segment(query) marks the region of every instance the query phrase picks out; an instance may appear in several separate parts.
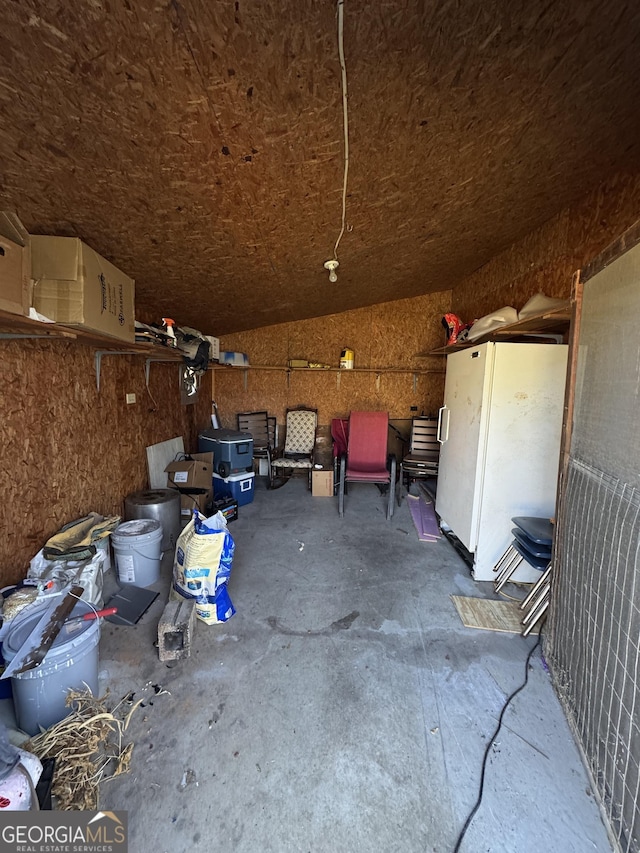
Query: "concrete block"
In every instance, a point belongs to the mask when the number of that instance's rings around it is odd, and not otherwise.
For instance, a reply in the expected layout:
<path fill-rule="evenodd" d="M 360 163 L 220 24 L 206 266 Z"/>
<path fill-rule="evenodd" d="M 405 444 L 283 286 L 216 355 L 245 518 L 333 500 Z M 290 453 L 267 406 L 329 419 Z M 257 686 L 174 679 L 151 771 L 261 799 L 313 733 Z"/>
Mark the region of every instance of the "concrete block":
<path fill-rule="evenodd" d="M 180 598 L 180 600 L 170 600 L 166 606 L 158 624 L 158 647 L 159 657 L 161 661 L 181 660 L 190 656 L 191 645 L 195 624 L 195 600 Z"/>

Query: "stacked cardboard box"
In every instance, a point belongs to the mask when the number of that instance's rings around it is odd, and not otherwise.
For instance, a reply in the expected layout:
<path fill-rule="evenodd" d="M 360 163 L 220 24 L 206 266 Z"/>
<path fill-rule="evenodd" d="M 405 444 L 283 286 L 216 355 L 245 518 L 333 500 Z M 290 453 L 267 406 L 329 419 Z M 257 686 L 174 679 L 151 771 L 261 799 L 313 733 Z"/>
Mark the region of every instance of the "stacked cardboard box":
<path fill-rule="evenodd" d="M 57 323 L 77 326 L 133 343 L 135 339 L 134 292 L 134 281 L 115 266 L 77 238 L 31 235 L 31 274 L 34 281 L 33 294 L 33 305 L 40 314 Z"/>
<path fill-rule="evenodd" d="M 16 215 L 3 210 L 0 214 L 0 309 L 13 313 L 28 315 L 31 301 L 31 288 L 30 283 L 31 275 L 30 242 L 29 236 Z"/>
<path fill-rule="evenodd" d="M 213 452 L 189 454 L 185 459 L 170 462 L 165 469 L 168 476 L 168 487 L 177 489 L 181 495 L 181 518 L 185 523 L 189 520 L 195 508 L 203 515 L 207 515 L 207 508 L 211 505 L 213 497 Z"/>

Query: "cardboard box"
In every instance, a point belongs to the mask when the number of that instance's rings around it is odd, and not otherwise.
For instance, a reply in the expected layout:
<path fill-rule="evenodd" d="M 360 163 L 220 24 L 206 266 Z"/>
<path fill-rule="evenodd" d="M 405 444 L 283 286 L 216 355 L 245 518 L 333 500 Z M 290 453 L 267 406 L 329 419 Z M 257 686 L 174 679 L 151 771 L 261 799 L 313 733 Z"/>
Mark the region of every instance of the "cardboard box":
<path fill-rule="evenodd" d="M 327 469 L 322 469 L 320 470 L 312 470 L 312 496 L 329 496 L 333 497 L 334 493 L 334 485 L 333 470 Z"/>
<path fill-rule="evenodd" d="M 31 265 L 34 282 L 33 293 L 33 305 L 38 312 L 57 323 L 81 327 L 133 343 L 135 339 L 134 292 L 134 281 L 80 240 L 76 238 L 31 235 Z"/>
<path fill-rule="evenodd" d="M 29 235 L 16 215 L 7 211 L 1 211 L 0 216 L 0 309 L 22 315 L 28 315 L 31 302 L 31 274 L 30 241 Z"/>
<path fill-rule="evenodd" d="M 166 466 L 165 471 L 168 475 L 168 486 L 175 488 L 182 492 L 196 491 L 207 491 L 212 489 L 213 469 L 213 453 L 198 453 L 188 454 L 192 458 L 176 461 L 172 461 Z"/>
<path fill-rule="evenodd" d="M 195 508 L 202 516 L 207 516 L 207 506 L 210 506 L 213 500 L 213 490 L 209 489 L 208 491 L 189 494 L 181 491 L 181 507 L 180 512 L 181 516 L 181 520 L 184 524 L 189 521 Z"/>
<path fill-rule="evenodd" d="M 210 345 L 210 350 L 209 357 L 211 361 L 218 361 L 220 353 L 219 342 L 219 338 L 211 336 L 205 335 L 204 337 L 209 341 Z"/>

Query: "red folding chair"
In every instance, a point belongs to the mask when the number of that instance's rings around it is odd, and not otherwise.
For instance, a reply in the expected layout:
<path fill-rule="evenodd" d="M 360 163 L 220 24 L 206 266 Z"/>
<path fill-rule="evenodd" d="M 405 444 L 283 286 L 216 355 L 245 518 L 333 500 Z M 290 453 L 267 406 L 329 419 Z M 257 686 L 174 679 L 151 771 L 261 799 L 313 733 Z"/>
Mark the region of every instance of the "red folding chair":
<path fill-rule="evenodd" d="M 388 412 L 363 412 L 350 412 L 347 454 L 340 456 L 339 497 L 339 515 L 344 516 L 344 497 L 346 484 L 350 482 L 369 483 L 388 486 L 387 519 L 392 517 L 394 509 L 394 497 L 396 474 L 396 456 L 387 454 L 388 438 Z"/>
<path fill-rule="evenodd" d="M 333 456 L 338 458 L 347 452 L 348 442 L 348 429 L 349 422 L 348 418 L 334 418 L 331 422 L 331 434 L 333 446 Z"/>

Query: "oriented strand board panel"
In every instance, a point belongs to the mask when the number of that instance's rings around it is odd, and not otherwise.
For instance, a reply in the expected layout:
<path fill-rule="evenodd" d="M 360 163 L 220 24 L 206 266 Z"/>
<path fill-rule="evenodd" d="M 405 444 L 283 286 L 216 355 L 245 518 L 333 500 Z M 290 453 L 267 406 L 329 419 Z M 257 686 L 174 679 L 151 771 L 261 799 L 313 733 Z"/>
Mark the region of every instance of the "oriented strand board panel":
<path fill-rule="evenodd" d="M 640 174 L 620 173 L 600 186 L 571 207 L 564 210 L 544 225 L 511 246 L 453 289 L 453 310 L 467 323 L 508 304 L 519 310 L 531 296 L 540 291 L 549 296 L 565 298 L 570 297 L 572 276 L 575 270 L 583 268 L 619 235 L 637 221 L 640 210 Z"/>
<path fill-rule="evenodd" d="M 348 79 L 349 173 L 345 234 L 340 242 L 338 284 L 331 286 L 322 264 L 331 257 L 340 228 L 344 162 L 341 88 L 335 0 L 171 0 L 91 0 L 23 0 L 3 3 L 0 33 L 0 154 L 3 207 L 15 207 L 30 232 L 79 236 L 136 280 L 139 318 L 157 319 L 156 311 L 215 336 L 447 290 L 622 168 L 640 166 L 640 113 L 636 89 L 640 73 L 640 4 L 622 0 L 486 0 L 480 3 L 445 0 L 348 0 L 344 4 L 344 44 Z"/>
<path fill-rule="evenodd" d="M 318 408 L 319 424 L 329 424 L 332 418 L 346 415 L 354 409 L 388 410 L 391 418 L 408 418 L 412 415 L 411 406 L 426 414 L 437 412 L 442 400 L 445 362 L 443 358 L 419 358 L 416 353 L 441 345 L 444 341 L 444 331 L 441 324 L 442 315 L 450 310 L 450 292 L 441 292 L 309 320 L 278 325 L 223 337 L 220 348 L 246 352 L 254 369 L 245 370 L 229 367 L 215 370 L 215 393 L 223 426 L 234 427 L 236 412 L 266 409 L 283 424 L 287 407 L 305 405 Z M 290 357 L 329 364 L 330 370 L 284 371 Z M 346 346 L 355 352 L 355 371 L 339 370 L 340 354 Z M 271 366 L 271 370 L 256 369 L 260 366 Z"/>
<path fill-rule="evenodd" d="M 77 342 L 43 341 L 3 341 L 0 366 L 0 398 L 3 402 L 3 435 L 0 452 L 4 483 L 4 498 L 1 505 L 3 535 L 0 539 L 0 583 L 4 585 L 24 578 L 29 561 L 49 537 L 69 521 L 95 511 L 106 515 L 122 513 L 125 495 L 147 487 L 146 446 L 182 435 L 187 449 L 196 449 L 197 431 L 209 424 L 211 402 L 209 381 L 206 376 L 197 403 L 186 407 L 180 404 L 177 363 L 151 364 L 149 392 L 145 386 L 144 357 L 119 354 L 103 357 L 101 369 L 101 391 L 97 393 L 94 366 L 94 349 Z M 126 405 L 124 394 L 136 393 L 136 404 Z"/>

